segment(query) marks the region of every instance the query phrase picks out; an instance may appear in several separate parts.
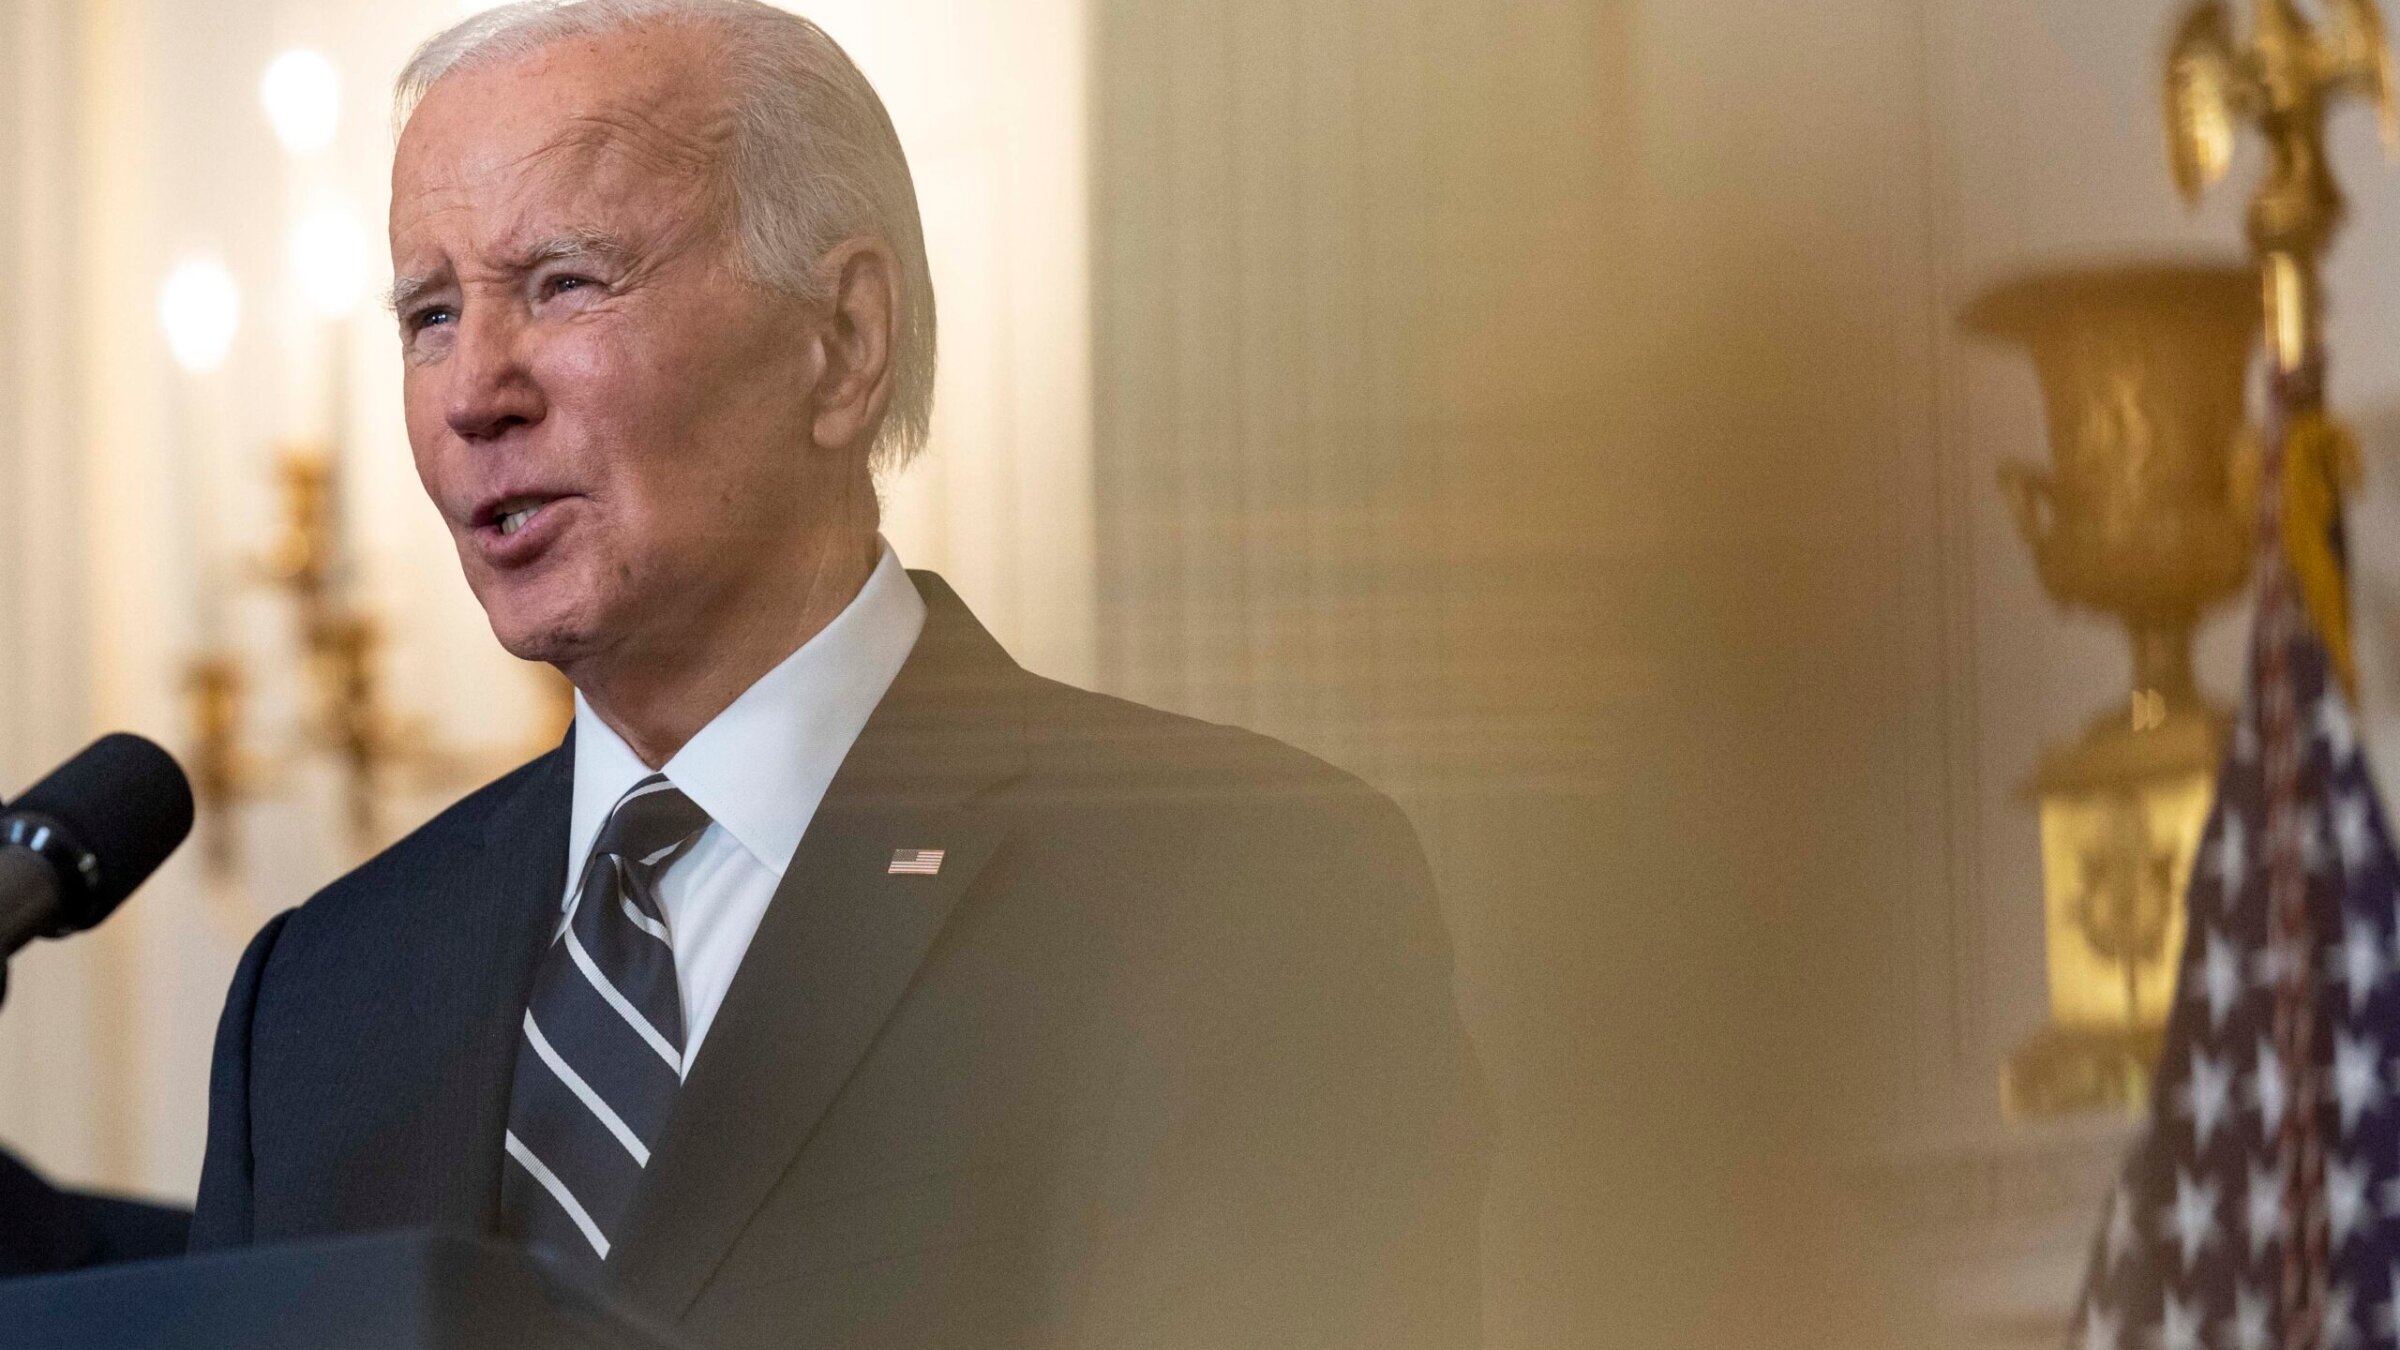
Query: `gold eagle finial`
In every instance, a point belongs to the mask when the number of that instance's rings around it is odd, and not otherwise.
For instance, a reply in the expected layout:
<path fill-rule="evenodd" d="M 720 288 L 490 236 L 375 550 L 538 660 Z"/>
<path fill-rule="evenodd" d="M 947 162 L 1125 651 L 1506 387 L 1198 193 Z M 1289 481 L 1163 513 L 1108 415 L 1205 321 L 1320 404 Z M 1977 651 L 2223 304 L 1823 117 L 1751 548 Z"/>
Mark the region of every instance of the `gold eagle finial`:
<path fill-rule="evenodd" d="M 2393 96 L 2393 57 L 2387 42 L 2386 31 L 2376 0 L 2333 0 L 2328 8 L 2330 65 L 2335 82 L 2366 97 L 2373 103 L 2387 157 L 2400 155 L 2400 113 L 2396 113 Z"/>
<path fill-rule="evenodd" d="M 2197 204 L 2207 189 L 2222 178 L 2230 163 L 2238 120 L 2252 115 L 2257 82 L 2246 68 L 2245 54 L 2236 44 L 2228 11 L 2222 0 L 2209 0 L 2194 7 L 2180 24 L 2170 47 L 2166 91 L 2171 163 L 2175 184 L 2187 203 Z"/>
<path fill-rule="evenodd" d="M 2312 29 L 2291 0 L 2259 0 L 2254 33 L 2246 43 L 2237 37 L 2226 0 L 2202 0 L 2186 12 L 2169 46 L 2165 92 L 2171 161 L 2175 183 L 2187 202 L 2195 202 L 2227 172 L 2240 123 L 2257 122 L 2272 142 L 2303 137 L 2312 148 L 2321 133 L 2321 108 L 2330 95 L 2351 92 L 2373 103 L 2388 153 L 2400 154 L 2400 117 L 2393 104 L 2393 62 L 2377 0 L 2327 0 L 2321 29 Z M 2277 146 L 2286 172 L 2308 159 L 2286 144 Z"/>

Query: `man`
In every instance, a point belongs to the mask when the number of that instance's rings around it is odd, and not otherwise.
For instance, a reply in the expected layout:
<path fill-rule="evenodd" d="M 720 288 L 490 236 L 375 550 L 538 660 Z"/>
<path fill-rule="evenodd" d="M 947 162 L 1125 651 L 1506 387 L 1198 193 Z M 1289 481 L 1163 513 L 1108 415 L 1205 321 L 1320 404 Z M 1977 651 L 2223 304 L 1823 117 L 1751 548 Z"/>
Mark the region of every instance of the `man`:
<path fill-rule="evenodd" d="M 711 1346 L 1465 1346 L 1475 1342 L 1481 1135 L 1471 1060 L 1450 999 L 1448 948 L 1413 837 L 1395 808 L 1351 779 L 1276 743 L 1059 686 L 1018 669 L 936 577 L 905 573 L 879 538 L 874 475 L 922 442 L 931 395 L 933 310 L 913 192 L 892 125 L 860 73 L 812 25 L 748 0 L 593 0 L 492 11 L 429 43 L 404 76 L 390 227 L 409 434 L 421 476 L 501 643 L 570 677 L 579 702 L 568 744 L 471 797 L 258 935 L 236 976 L 219 1036 L 197 1247 L 439 1222 L 511 1233 Z"/>

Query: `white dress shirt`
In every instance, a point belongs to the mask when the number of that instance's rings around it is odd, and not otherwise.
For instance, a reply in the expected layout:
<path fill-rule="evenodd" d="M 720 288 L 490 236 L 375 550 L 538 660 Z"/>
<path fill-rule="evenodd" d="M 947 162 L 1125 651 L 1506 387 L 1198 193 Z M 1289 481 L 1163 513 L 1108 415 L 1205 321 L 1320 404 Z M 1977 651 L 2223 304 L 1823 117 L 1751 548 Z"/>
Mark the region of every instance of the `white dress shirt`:
<path fill-rule="evenodd" d="M 687 1075 L 774 893 L 836 771 L 913 648 L 925 622 L 925 605 L 887 543 L 864 588 L 833 621 L 755 683 L 684 745 L 660 771 L 713 820 L 693 849 L 670 868 L 658 887 L 676 967 L 685 1027 L 682 1071 Z M 567 905 L 611 806 L 652 770 L 576 695 L 573 803 L 567 855 Z"/>

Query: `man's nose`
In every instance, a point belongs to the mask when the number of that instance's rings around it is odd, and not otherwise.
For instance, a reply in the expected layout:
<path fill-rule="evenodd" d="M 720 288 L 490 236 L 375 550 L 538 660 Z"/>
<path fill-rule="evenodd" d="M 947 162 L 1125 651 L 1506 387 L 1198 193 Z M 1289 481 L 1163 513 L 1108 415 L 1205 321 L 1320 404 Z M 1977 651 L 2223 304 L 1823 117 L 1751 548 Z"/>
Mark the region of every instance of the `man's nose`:
<path fill-rule="evenodd" d="M 468 307 L 456 321 L 458 326 L 447 363 L 451 377 L 445 419 L 452 433 L 471 442 L 496 440 L 514 429 L 538 423 L 546 411 L 545 402 L 531 371 L 525 325 L 503 306 L 488 304 Z"/>

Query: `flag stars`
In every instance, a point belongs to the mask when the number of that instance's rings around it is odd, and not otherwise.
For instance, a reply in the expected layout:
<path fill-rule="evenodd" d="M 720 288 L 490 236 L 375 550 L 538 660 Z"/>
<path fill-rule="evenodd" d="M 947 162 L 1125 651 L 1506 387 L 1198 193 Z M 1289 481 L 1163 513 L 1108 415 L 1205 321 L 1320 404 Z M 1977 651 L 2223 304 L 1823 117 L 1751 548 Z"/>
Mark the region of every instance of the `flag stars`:
<path fill-rule="evenodd" d="M 2328 688 L 2317 703 L 2315 720 L 2318 739 L 2325 743 L 2335 767 L 2345 767 L 2356 755 L 2357 743 L 2356 728 L 2344 701 L 2334 689 Z"/>
<path fill-rule="evenodd" d="M 2272 941 L 2262 947 L 2252 955 L 2252 983 L 2263 990 L 2273 991 L 2301 968 L 2300 954 L 2289 941 Z"/>
<path fill-rule="evenodd" d="M 2326 1350 L 2345 1350 L 2358 1344 L 2359 1336 L 2355 1320 L 2355 1292 L 2345 1283 L 2337 1283 L 2327 1290 L 2319 1344 Z"/>
<path fill-rule="evenodd" d="M 2072 1340 L 2079 1350 L 2291 1350 L 2285 1340 L 2306 1330 L 2310 1350 L 2400 1350 L 2400 1178 L 2388 1149 L 2400 1091 L 2400 1058 L 2387 1058 L 2382 1032 L 2400 1002 L 2400 851 L 2366 770 L 2359 715 L 2334 686 L 2297 605 L 2264 606 L 2253 647 L 2256 707 L 2245 704 L 2186 891 L 2191 929 L 2182 973 L 2188 1001 L 2171 1021 L 2155 1114 L 2111 1196 Z M 2272 759 L 2260 710 L 2270 694 L 2278 703 Z"/>
<path fill-rule="evenodd" d="M 2363 1115 L 2380 1107 L 2386 1095 L 2381 1073 L 2380 1045 L 2371 1038 L 2352 1036 L 2345 1032 L 2337 1032 L 2334 1056 L 2332 1087 L 2345 1135 L 2352 1133 Z"/>
<path fill-rule="evenodd" d="M 2121 1350 L 2119 1320 L 2115 1314 L 2095 1303 L 2087 1307 L 2080 1345 L 2081 1350 Z"/>
<path fill-rule="evenodd" d="M 2187 1170 L 2178 1170 L 2176 1200 L 2162 1211 L 2165 1221 L 2177 1240 L 2184 1268 L 2188 1272 L 2215 1239 L 2219 1231 L 2216 1213 L 2220 1200 L 2215 1182 L 2198 1180 Z"/>
<path fill-rule="evenodd" d="M 2364 794 L 2353 792 L 2337 798 L 2333 810 L 2333 827 L 2335 842 L 2346 876 L 2361 876 L 2374 857 L 2375 839 L 2371 821 L 2371 806 Z"/>
<path fill-rule="evenodd" d="M 2400 1174 L 2383 1181 L 2380 1192 L 2383 1213 L 2388 1217 L 2400 1217 Z"/>
<path fill-rule="evenodd" d="M 2222 1030 L 2225 1019 L 2239 1002 L 2244 986 L 2238 949 L 2218 931 L 2211 929 L 2208 933 L 2201 980 L 2192 995 L 2205 1001 L 2209 1009 L 2212 1034 Z"/>
<path fill-rule="evenodd" d="M 2322 872 L 2330 856 L 2321 812 L 2309 807 L 2299 813 L 2293 827 L 2296 831 L 2298 852 L 2305 873 L 2313 877 Z"/>
<path fill-rule="evenodd" d="M 2252 1262 L 2258 1261 L 2280 1236 L 2283 1223 L 2285 1179 L 2281 1166 L 2272 1168 L 2254 1164 L 2250 1168 L 2244 1202 L 2244 1222 Z"/>
<path fill-rule="evenodd" d="M 2376 1336 L 2388 1340 L 2400 1337 L 2400 1264 L 2394 1264 L 2389 1267 L 2391 1297 L 2376 1307 L 2374 1322 Z"/>
<path fill-rule="evenodd" d="M 2246 881 L 2247 845 L 2245 822 L 2239 811 L 2227 810 L 2220 816 L 2219 829 L 2210 861 L 2211 870 L 2221 883 L 2221 904 L 2231 907 Z"/>
<path fill-rule="evenodd" d="M 2150 1339 L 2154 1350 L 2204 1350 L 2201 1336 L 2202 1316 L 2200 1305 L 2196 1302 L 2188 1304 L 2170 1292 L 2164 1300 L 2161 1321 Z"/>
<path fill-rule="evenodd" d="M 2282 1072 L 2279 1055 L 2270 1041 L 2263 1037 L 2259 1041 L 2249 1093 L 2251 1102 L 2260 1117 L 2262 1136 L 2271 1138 L 2279 1131 L 2288 1101 L 2288 1088 Z"/>
<path fill-rule="evenodd" d="M 2371 1216 L 2368 1202 L 2369 1170 L 2362 1161 L 2337 1159 L 2328 1163 L 2325 1175 L 2327 1220 L 2332 1243 L 2337 1250 L 2350 1239 Z"/>
<path fill-rule="evenodd" d="M 2237 1288 L 2234 1313 L 2225 1322 L 2220 1344 L 2230 1350 L 2271 1350 L 2273 1342 L 2271 1331 L 2271 1305 L 2266 1297 L 2245 1284 Z"/>
<path fill-rule="evenodd" d="M 2330 978 L 2346 987 L 2352 1014 L 2361 1012 L 2390 972 L 2390 964 L 2380 932 L 2371 920 L 2353 917 L 2345 925 L 2345 935 L 2341 944 L 2329 952 Z"/>
<path fill-rule="evenodd" d="M 2197 1052 L 2192 1056 L 2189 1080 L 2179 1091 L 2182 1114 L 2193 1122 L 2196 1152 L 2205 1151 L 2216 1129 L 2229 1110 L 2235 1074 L 2232 1065 L 2202 1052 Z"/>

